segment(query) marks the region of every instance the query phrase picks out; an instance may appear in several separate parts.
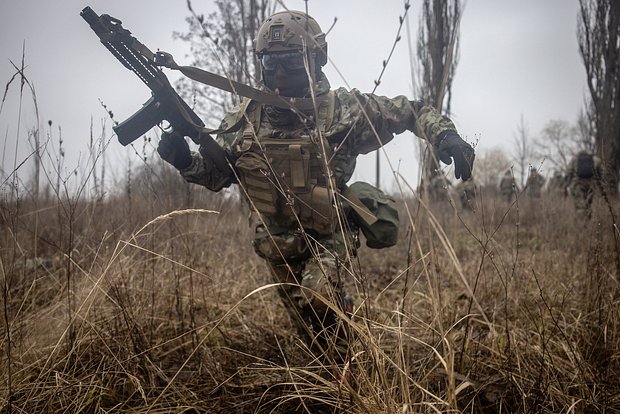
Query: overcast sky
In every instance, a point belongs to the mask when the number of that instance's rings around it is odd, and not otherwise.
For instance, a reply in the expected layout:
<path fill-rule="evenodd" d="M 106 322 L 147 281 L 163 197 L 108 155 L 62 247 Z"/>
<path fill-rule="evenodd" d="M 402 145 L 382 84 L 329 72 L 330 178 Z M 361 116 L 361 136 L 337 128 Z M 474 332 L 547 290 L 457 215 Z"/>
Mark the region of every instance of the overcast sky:
<path fill-rule="evenodd" d="M 19 65 L 25 43 L 26 76 L 35 87 L 42 129 L 48 133 L 47 120 L 53 120 L 52 137 L 55 142 L 61 126 L 67 158 L 65 168 L 83 168 L 87 160 L 87 146 L 92 116 L 97 136 L 106 115 L 99 98 L 113 111 L 117 120 L 123 120 L 137 110 L 149 96 L 149 90 L 104 48 L 78 13 L 88 4 L 99 14 L 106 13 L 118 18 L 148 47 L 172 52 L 178 63 L 189 63 L 187 44 L 172 38 L 172 31 L 186 30 L 186 0 L 103 0 L 79 1 L 1 0 L 0 5 L 0 80 L 5 86 L 15 71 L 10 62 Z M 533 138 L 549 120 L 560 119 L 574 122 L 584 102 L 585 76 L 578 52 L 576 33 L 578 0 L 470 0 L 465 3 L 460 34 L 460 57 L 453 85 L 452 117 L 461 135 L 469 141 L 476 141 L 479 152 L 499 145 L 508 152 L 522 115 Z M 338 21 L 328 36 L 330 62 L 325 70 L 333 87 L 348 86 L 370 92 L 392 45 L 404 7 L 402 0 L 308 0 L 309 12 L 326 31 L 337 16 Z M 10 87 L 0 118 L 2 170 L 9 172 L 31 152 L 27 134 L 36 123 L 30 94 L 25 92 L 19 117 L 19 84 L 15 81 Z M 404 94 L 413 99 L 406 31 L 376 93 L 389 96 Z M 416 141 L 410 134 L 402 134 L 386 147 L 389 159 L 413 183 L 417 176 Z M 114 162 L 122 172 L 130 156 L 139 163 L 133 150 L 123 147 L 114 140 L 108 153 L 108 162 Z M 360 159 L 356 178 L 374 181 L 374 159 L 374 155 Z M 417 7 L 422 2 L 412 0 L 411 23 L 413 36 L 417 35 Z M 213 1 L 193 1 L 195 8 L 206 13 L 214 8 Z M 306 1 L 289 0 L 284 2 L 290 9 L 304 9 Z M 28 171 L 20 171 L 20 176 L 26 176 Z"/>

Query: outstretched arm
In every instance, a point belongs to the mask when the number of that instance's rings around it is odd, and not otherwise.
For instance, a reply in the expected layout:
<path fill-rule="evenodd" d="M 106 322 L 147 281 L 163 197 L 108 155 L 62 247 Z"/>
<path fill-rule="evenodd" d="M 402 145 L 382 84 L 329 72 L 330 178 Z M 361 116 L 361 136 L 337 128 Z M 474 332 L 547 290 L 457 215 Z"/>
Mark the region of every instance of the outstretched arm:
<path fill-rule="evenodd" d="M 442 115 L 433 107 L 425 104 L 421 101 L 410 101 L 404 96 L 398 96 L 394 98 L 361 93 L 355 89 L 349 92 L 341 88 L 336 91 L 338 99 L 337 110 L 339 114 L 335 128 L 352 129 L 352 134 L 346 138 L 355 141 L 347 145 L 357 153 L 363 154 L 377 149 L 390 141 L 394 135 L 409 130 L 419 137 L 433 144 L 438 152 L 438 156 L 445 164 L 451 164 L 455 160 L 455 176 L 464 180 L 470 179 L 475 154 L 472 147 L 459 136 L 453 123 L 450 119 Z"/>

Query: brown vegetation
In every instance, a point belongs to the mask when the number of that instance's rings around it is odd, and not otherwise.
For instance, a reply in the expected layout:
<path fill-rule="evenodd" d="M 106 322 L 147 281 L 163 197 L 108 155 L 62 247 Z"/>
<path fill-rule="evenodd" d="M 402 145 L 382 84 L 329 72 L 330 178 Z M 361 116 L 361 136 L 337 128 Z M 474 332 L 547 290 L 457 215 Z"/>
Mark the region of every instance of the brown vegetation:
<path fill-rule="evenodd" d="M 356 355 L 351 367 L 323 366 L 297 336 L 270 280 L 266 267 L 253 252 L 246 212 L 236 198 L 187 187 L 179 177 L 175 194 L 144 190 L 140 197 L 114 196 L 104 201 L 79 201 L 69 205 L 63 199 L 38 203 L 6 197 L 1 201 L 2 339 L 0 411 L 20 413 L 51 412 L 287 412 L 415 413 L 448 412 L 565 413 L 617 412 L 620 408 L 620 309 L 618 228 L 608 203 L 599 199 L 591 222 L 578 222 L 569 200 L 544 198 L 534 202 L 522 196 L 510 206 L 491 193 L 479 193 L 475 212 L 461 211 L 452 204 L 433 205 L 430 212 L 414 199 L 403 200 L 401 242 L 394 248 L 377 251 L 363 247 L 343 278 L 357 305 L 349 327 L 357 333 L 352 345 Z"/>

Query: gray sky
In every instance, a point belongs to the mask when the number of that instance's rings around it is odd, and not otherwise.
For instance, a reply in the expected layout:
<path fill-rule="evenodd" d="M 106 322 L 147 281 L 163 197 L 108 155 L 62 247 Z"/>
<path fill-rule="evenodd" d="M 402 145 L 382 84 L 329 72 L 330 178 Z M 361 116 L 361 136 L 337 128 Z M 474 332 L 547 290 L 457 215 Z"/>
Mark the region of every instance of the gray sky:
<path fill-rule="evenodd" d="M 77 1 L 3 0 L 0 4 L 0 80 L 4 86 L 15 71 L 9 61 L 19 64 L 25 42 L 26 75 L 35 86 L 42 128 L 47 133 L 47 120 L 53 120 L 52 137 L 57 146 L 58 126 L 61 125 L 67 156 L 66 169 L 78 168 L 81 173 L 86 161 L 91 116 L 95 123 L 95 136 L 99 135 L 101 121 L 106 115 L 98 100 L 102 99 L 114 113 L 117 120 L 123 120 L 137 110 L 149 96 L 149 90 L 103 47 L 78 13 L 88 4 L 98 13 L 107 13 L 120 19 L 148 47 L 172 52 L 178 63 L 188 63 L 186 44 L 172 39 L 172 30 L 185 30 L 186 0 L 105 0 Z M 452 117 L 463 138 L 476 142 L 479 150 L 499 146 L 509 152 L 519 119 L 523 115 L 532 136 L 536 136 L 549 120 L 561 118 L 573 123 L 582 105 L 585 92 L 585 76 L 578 52 L 576 33 L 578 0 L 467 0 L 461 25 L 460 59 L 453 85 Z M 308 0 L 309 13 L 327 30 L 336 16 L 339 20 L 328 36 L 330 62 L 325 71 L 334 87 L 349 85 L 362 91 L 371 91 L 395 38 L 399 17 L 404 11 L 402 0 Z M 0 152 L 3 171 L 9 172 L 31 152 L 26 133 L 35 125 L 32 99 L 25 93 L 20 120 L 18 83 L 11 86 L 0 117 L 0 131 L 3 145 Z M 389 96 L 404 94 L 413 99 L 406 31 L 403 36 L 376 93 Z M 410 134 L 402 134 L 386 147 L 389 159 L 413 186 L 417 176 L 416 141 Z M 139 162 L 133 150 L 123 147 L 113 139 L 107 161 L 114 162 L 120 175 L 130 157 Z M 360 159 L 355 179 L 374 181 L 374 154 Z M 413 37 L 417 35 L 417 7 L 422 2 L 413 0 L 410 19 Z M 293 9 L 304 9 L 304 0 L 287 0 L 286 7 Z M 194 2 L 195 7 L 206 12 L 214 7 L 212 2 Z M 20 171 L 21 178 L 27 176 L 27 170 Z"/>

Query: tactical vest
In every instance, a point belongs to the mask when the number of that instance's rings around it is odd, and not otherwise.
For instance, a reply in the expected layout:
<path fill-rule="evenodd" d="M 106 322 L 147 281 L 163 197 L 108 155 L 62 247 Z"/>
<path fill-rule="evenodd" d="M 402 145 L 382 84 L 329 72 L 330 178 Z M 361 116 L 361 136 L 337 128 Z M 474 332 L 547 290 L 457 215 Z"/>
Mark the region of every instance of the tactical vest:
<path fill-rule="evenodd" d="M 334 113 L 334 92 L 329 92 L 327 100 L 320 104 L 315 128 L 309 133 L 300 134 L 261 127 L 261 119 L 263 115 L 262 104 L 246 110 L 246 125 L 241 138 L 232 149 L 237 160 L 235 164 L 242 191 L 256 211 L 269 216 L 279 225 L 284 227 L 297 226 L 314 230 L 321 234 L 330 234 L 336 213 L 333 200 L 330 195 L 326 162 L 323 151 L 330 155 L 330 149 L 323 134 L 332 124 Z"/>

